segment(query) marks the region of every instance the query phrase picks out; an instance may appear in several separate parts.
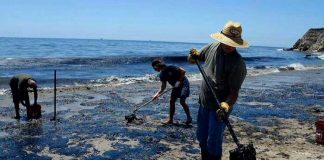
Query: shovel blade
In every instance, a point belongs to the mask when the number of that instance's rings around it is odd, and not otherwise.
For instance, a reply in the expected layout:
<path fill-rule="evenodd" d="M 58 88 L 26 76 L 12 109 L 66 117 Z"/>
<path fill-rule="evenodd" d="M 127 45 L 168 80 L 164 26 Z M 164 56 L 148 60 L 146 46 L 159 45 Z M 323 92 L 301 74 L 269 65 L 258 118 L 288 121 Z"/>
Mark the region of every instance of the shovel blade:
<path fill-rule="evenodd" d="M 136 119 L 136 115 L 134 114 L 130 114 L 132 115 L 125 116 L 125 121 L 126 119 L 127 123 L 130 123 Z"/>
<path fill-rule="evenodd" d="M 235 149 L 229 151 L 230 153 L 230 158 L 228 159 L 233 160 L 256 160 L 256 151 L 253 145 L 254 144 L 250 144 L 246 145 L 243 145 Z"/>

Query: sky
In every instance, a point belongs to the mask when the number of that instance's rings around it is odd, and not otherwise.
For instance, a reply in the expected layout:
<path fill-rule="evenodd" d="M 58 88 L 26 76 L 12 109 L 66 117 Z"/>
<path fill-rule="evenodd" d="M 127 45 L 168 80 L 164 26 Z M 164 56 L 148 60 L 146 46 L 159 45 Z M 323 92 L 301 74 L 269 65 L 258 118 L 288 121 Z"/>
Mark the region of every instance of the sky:
<path fill-rule="evenodd" d="M 311 28 L 324 28 L 324 0 L 221 0 L 0 0 L 0 37 L 23 37 L 46 38 L 61 38 L 110 39 L 133 40 L 173 41 L 184 42 L 191 42 L 206 43 L 215 41 L 208 36 L 212 33 L 221 31 L 225 23 L 230 20 L 241 23 L 243 30 L 242 37 L 254 46 L 290 47 Z"/>

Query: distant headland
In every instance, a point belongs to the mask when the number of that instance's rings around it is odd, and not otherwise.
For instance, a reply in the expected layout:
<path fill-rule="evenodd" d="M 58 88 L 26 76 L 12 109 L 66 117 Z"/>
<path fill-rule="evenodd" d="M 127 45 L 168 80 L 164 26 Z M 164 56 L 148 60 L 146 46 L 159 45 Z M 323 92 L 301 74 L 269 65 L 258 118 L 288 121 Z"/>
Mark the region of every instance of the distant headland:
<path fill-rule="evenodd" d="M 324 28 L 314 28 L 310 29 L 304 34 L 302 38 L 297 40 L 297 41 L 293 46 L 292 48 L 286 48 L 283 50 L 288 51 L 300 51 L 309 53 L 318 52 L 324 52 Z"/>

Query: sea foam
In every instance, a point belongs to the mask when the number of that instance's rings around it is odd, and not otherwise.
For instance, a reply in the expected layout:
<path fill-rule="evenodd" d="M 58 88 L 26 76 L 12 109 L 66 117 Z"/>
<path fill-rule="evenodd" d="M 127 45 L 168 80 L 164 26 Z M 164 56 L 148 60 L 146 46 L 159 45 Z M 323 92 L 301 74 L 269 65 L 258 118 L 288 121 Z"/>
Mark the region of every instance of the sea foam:
<path fill-rule="evenodd" d="M 0 89 L 0 95 L 5 95 L 8 90 L 6 89 Z"/>
<path fill-rule="evenodd" d="M 324 53 L 323 55 L 319 55 L 318 58 L 322 60 L 324 60 Z"/>

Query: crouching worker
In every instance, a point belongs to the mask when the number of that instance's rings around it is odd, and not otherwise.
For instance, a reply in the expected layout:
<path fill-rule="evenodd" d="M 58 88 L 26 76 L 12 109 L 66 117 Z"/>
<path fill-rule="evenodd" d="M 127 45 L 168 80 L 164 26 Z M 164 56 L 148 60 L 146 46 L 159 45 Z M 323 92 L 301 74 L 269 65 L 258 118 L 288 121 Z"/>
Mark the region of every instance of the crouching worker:
<path fill-rule="evenodd" d="M 171 124 L 173 123 L 173 119 L 175 112 L 175 103 L 178 97 L 179 99 L 180 97 L 180 103 L 182 106 L 187 116 L 187 120 L 185 122 L 187 125 L 193 122 L 190 113 L 189 107 L 186 103 L 186 98 L 189 97 L 190 92 L 189 85 L 190 85 L 188 80 L 184 73 L 186 72 L 183 68 L 174 66 L 167 66 L 162 60 L 158 59 L 157 59 L 152 62 L 152 67 L 153 67 L 155 71 L 160 72 L 159 76 L 160 80 L 162 83 L 160 89 L 153 97 L 153 99 L 157 99 L 165 89 L 167 84 L 167 81 L 171 86 L 175 87 L 172 90 L 170 101 L 170 105 L 169 118 L 164 124 Z"/>
<path fill-rule="evenodd" d="M 13 118 L 18 119 L 20 119 L 19 107 L 19 103 L 26 107 L 27 113 L 27 118 L 30 119 L 35 118 L 37 119 L 41 117 L 41 107 L 37 102 L 37 85 L 35 80 L 33 80 L 31 75 L 25 74 L 20 74 L 15 76 L 10 80 L 10 84 L 12 95 L 13 101 L 15 108 L 16 116 Z M 34 104 L 31 106 L 30 104 L 28 92 L 34 92 Z"/>

